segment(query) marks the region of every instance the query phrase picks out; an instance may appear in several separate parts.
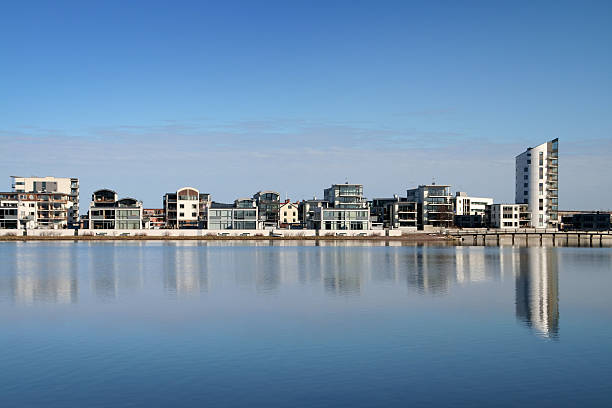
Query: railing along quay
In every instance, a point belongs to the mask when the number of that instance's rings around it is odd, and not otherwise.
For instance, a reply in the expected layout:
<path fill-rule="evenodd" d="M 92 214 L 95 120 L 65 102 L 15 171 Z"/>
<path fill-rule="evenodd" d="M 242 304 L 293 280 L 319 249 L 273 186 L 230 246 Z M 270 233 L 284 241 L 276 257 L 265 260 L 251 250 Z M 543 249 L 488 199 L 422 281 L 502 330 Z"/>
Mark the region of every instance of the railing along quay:
<path fill-rule="evenodd" d="M 463 229 L 461 230 L 447 230 L 446 234 L 467 243 L 471 239 L 473 245 L 484 245 L 494 239 L 498 246 L 503 240 L 510 240 L 513 246 L 522 239 L 527 244 L 537 241 L 540 245 L 544 245 L 545 240 L 552 241 L 552 246 L 561 245 L 572 245 L 583 246 L 583 244 L 590 247 L 597 246 L 603 247 L 604 243 L 612 245 L 612 231 L 562 231 L 547 229 L 482 229 Z"/>

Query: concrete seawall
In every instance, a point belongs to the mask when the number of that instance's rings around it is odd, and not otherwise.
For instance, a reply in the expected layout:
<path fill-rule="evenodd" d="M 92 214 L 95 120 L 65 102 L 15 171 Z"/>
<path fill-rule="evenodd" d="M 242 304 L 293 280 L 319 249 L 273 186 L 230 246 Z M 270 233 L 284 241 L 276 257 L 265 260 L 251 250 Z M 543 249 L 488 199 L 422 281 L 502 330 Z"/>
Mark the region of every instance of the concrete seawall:
<path fill-rule="evenodd" d="M 24 238 L 67 239 L 73 237 L 77 239 L 115 238 L 156 239 L 190 238 L 194 239 L 259 238 L 293 238 L 297 239 L 334 238 L 396 238 L 409 237 L 424 239 L 436 239 L 445 238 L 438 234 L 428 232 L 409 230 L 386 230 L 342 231 L 294 230 L 281 229 L 265 230 L 225 230 L 177 229 L 173 230 L 159 229 L 119 230 L 95 230 L 81 229 L 75 230 L 71 229 L 61 230 L 32 230 L 0 229 L 0 238 Z"/>

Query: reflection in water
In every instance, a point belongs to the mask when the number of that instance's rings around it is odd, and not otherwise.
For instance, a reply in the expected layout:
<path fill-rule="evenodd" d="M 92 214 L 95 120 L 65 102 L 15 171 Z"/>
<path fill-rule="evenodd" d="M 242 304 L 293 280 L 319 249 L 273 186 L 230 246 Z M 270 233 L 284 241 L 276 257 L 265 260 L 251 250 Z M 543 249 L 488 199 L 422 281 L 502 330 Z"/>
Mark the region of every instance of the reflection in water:
<path fill-rule="evenodd" d="M 89 257 L 91 265 L 93 292 L 99 300 L 106 301 L 111 301 L 117 298 L 119 281 L 118 270 L 120 266 L 116 256 L 116 244 L 112 243 L 106 244 L 102 246 L 92 244 L 88 247 Z"/>
<path fill-rule="evenodd" d="M 207 256 L 208 252 L 197 247 L 196 242 L 188 242 L 188 245 L 178 245 L 175 243 L 166 243 L 163 247 L 163 267 L 164 287 L 169 294 L 176 295 L 181 295 L 202 292 L 206 292 L 208 288 Z"/>
<path fill-rule="evenodd" d="M 498 280 L 514 276 L 516 317 L 539 334 L 549 337 L 557 337 L 559 324 L 557 250 L 542 248 L 501 248 L 429 246 L 387 247 L 383 245 L 361 246 L 324 242 L 319 246 L 312 244 L 292 246 L 285 243 L 242 245 L 223 243 L 187 242 L 144 243 L 95 243 L 36 245 L 16 242 L 13 249 L 4 256 L 4 269 L 0 274 L 0 299 L 12 299 L 13 303 L 28 304 L 35 302 L 76 303 L 90 285 L 92 298 L 102 302 L 116 301 L 121 293 L 143 289 L 147 281 L 153 291 L 161 291 L 174 296 L 209 292 L 211 280 L 235 287 L 243 287 L 262 295 L 280 292 L 283 287 L 292 285 L 320 287 L 327 294 L 334 296 L 360 296 L 372 284 L 405 286 L 422 295 L 445 295 L 455 286 Z"/>
<path fill-rule="evenodd" d="M 16 303 L 29 304 L 37 302 L 68 303 L 77 303 L 79 290 L 78 285 L 78 266 L 76 262 L 76 247 L 69 245 L 63 245 L 51 251 L 46 249 L 22 257 L 21 250 L 26 249 L 27 243 L 16 243 L 15 251 L 9 256 L 4 256 L 2 261 L 4 272 L 0 274 L 0 293 L 4 293 Z"/>
<path fill-rule="evenodd" d="M 559 327 L 558 260 L 556 251 L 533 248 L 528 248 L 520 252 L 520 268 L 516 277 L 516 317 L 539 334 L 546 337 L 557 338 Z"/>

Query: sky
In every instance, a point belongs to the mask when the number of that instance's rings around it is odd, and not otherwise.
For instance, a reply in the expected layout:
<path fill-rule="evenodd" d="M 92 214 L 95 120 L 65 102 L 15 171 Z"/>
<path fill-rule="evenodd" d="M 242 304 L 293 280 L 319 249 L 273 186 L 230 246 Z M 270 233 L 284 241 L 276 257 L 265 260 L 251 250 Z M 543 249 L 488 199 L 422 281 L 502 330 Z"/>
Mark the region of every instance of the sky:
<path fill-rule="evenodd" d="M 104 187 L 143 201 L 146 207 L 162 207 L 162 195 L 187 185 L 212 194 L 214 201 L 227 202 L 267 189 L 294 200 L 323 196 L 323 189 L 334 183 L 362 183 L 367 198 L 405 195 L 406 189 L 435 181 L 471 195 L 493 197 L 496 202 L 514 202 L 514 157 L 528 148 L 558 137 L 560 153 L 560 209 L 612 209 L 612 1 L 415 2 L 405 1 L 200 1 L 2 2 L 0 6 L 0 180 L 9 191 L 9 175 L 80 177 L 82 204 L 88 203 L 92 192 Z"/>

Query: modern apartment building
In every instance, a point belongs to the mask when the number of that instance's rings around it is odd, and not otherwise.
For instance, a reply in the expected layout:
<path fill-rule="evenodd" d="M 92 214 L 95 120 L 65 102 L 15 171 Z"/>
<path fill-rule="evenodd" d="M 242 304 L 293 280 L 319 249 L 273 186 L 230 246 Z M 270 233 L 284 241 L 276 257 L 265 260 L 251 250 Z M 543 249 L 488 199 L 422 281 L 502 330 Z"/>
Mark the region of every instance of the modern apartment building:
<path fill-rule="evenodd" d="M 562 217 L 563 221 L 563 229 L 566 230 L 595 231 L 607 231 L 612 230 L 612 214 L 609 212 L 598 212 L 582 213 L 575 213 L 569 216 Z"/>
<path fill-rule="evenodd" d="M 11 176 L 12 180 L 12 191 L 18 193 L 28 193 L 45 194 L 49 193 L 62 194 L 67 197 L 67 226 L 73 228 L 77 228 L 79 224 L 79 178 L 43 177 L 31 177 Z M 47 221 L 37 227 L 42 229 L 45 224 L 54 228 L 66 228 L 56 226 L 62 222 L 53 222 Z"/>
<path fill-rule="evenodd" d="M 488 222 L 488 209 L 493 203 L 493 198 L 477 197 L 468 196 L 466 192 L 457 192 L 453 200 L 454 214 L 454 222 L 456 227 L 463 228 L 482 228 L 487 226 Z"/>
<path fill-rule="evenodd" d="M 260 220 L 263 224 L 264 227 L 275 228 L 279 226 L 280 219 L 279 210 L 281 205 L 280 194 L 274 191 L 259 191 L 253 195 L 253 199 L 255 199 L 257 204 Z"/>
<path fill-rule="evenodd" d="M 258 208 L 255 199 L 244 198 L 235 200 L 233 204 L 220 203 L 212 202 L 207 209 L 207 229 L 214 230 L 239 229 L 260 229 L 260 224 L 258 216 Z"/>
<path fill-rule="evenodd" d="M 484 216 L 486 212 L 488 206 L 493 205 L 493 198 L 483 197 L 475 197 L 469 196 L 464 192 L 456 192 L 453 202 L 454 205 L 455 215 L 480 215 Z"/>
<path fill-rule="evenodd" d="M 163 198 L 163 204 L 165 215 L 166 227 L 171 229 L 196 228 L 206 225 L 206 214 L 211 202 L 211 196 L 207 193 L 201 193 L 196 189 L 192 187 L 183 187 L 175 193 L 166 193 Z"/>
<path fill-rule="evenodd" d="M 430 227 L 442 227 L 447 228 L 453 225 L 453 202 L 450 190 L 450 185 L 443 185 L 432 184 L 428 185 L 421 185 L 414 189 L 407 190 L 407 202 L 417 202 L 417 225 L 420 230 Z"/>
<path fill-rule="evenodd" d="M 324 202 L 320 202 L 313 200 L 307 202 L 306 223 L 308 228 L 332 231 L 357 230 L 370 230 L 371 228 L 369 204 L 363 195 L 363 185 L 359 184 L 335 184 L 324 190 Z"/>
<path fill-rule="evenodd" d="M 344 184 L 335 184 L 324 190 L 324 200 L 330 203 L 330 207 L 337 208 L 350 208 L 357 209 L 368 208 L 368 202 L 363 196 L 363 184 L 350 184 L 346 183 Z"/>
<path fill-rule="evenodd" d="M 417 203 L 413 201 L 408 201 L 406 198 L 395 195 L 391 198 L 377 198 L 373 199 L 370 205 L 370 211 L 372 223 L 384 228 L 403 229 L 408 228 L 417 229 Z"/>
<path fill-rule="evenodd" d="M 26 193 L 4 192 L 0 194 L 0 228 L 21 229 L 63 229 L 68 227 L 69 219 L 69 214 L 73 204 L 67 194 L 57 193 Z"/>
<path fill-rule="evenodd" d="M 145 228 L 154 229 L 164 229 L 166 224 L 165 219 L 165 213 L 163 208 L 157 208 L 155 209 L 143 209 L 143 221 Z"/>
<path fill-rule="evenodd" d="M 300 225 L 304 228 L 310 229 L 314 229 L 314 226 L 311 221 L 314 219 L 314 215 L 316 208 L 330 208 L 329 201 L 321 200 L 314 197 L 309 200 L 304 200 L 299 203 L 298 208 L 298 214 Z"/>
<path fill-rule="evenodd" d="M 489 206 L 488 224 L 491 228 L 525 228 L 531 226 L 531 219 L 530 221 L 531 214 L 527 205 L 525 204 L 493 204 Z"/>
<path fill-rule="evenodd" d="M 515 203 L 520 204 L 527 204 L 531 215 L 531 227 L 557 227 L 559 223 L 558 208 L 558 138 L 528 149 L 516 157 L 516 168 Z"/>
<path fill-rule="evenodd" d="M 13 192 L 9 193 L 0 193 L 0 229 L 19 229 L 21 226 L 20 220 L 19 218 L 20 202 L 18 198 L 18 194 Z"/>
<path fill-rule="evenodd" d="M 370 218 L 368 209 L 329 208 L 315 207 L 314 214 L 310 222 L 311 228 L 324 231 L 366 230 L 370 230 Z"/>
<path fill-rule="evenodd" d="M 410 201 L 406 198 L 399 198 L 398 200 L 392 203 L 389 207 L 389 213 L 391 224 L 391 228 L 400 229 L 418 229 L 418 206 L 416 202 Z"/>
<path fill-rule="evenodd" d="M 107 189 L 102 189 L 93 193 L 88 213 L 88 224 L 87 228 L 92 229 L 141 229 L 144 227 L 143 222 L 143 209 L 142 202 L 132 198 L 128 198 L 118 199 L 118 195 L 115 191 Z"/>

